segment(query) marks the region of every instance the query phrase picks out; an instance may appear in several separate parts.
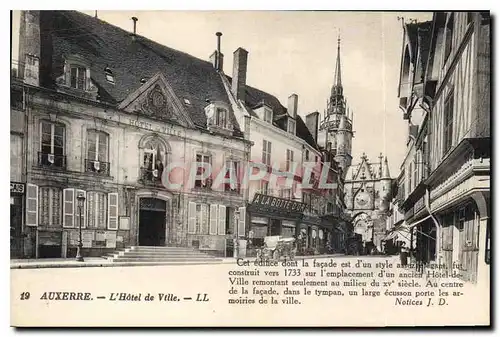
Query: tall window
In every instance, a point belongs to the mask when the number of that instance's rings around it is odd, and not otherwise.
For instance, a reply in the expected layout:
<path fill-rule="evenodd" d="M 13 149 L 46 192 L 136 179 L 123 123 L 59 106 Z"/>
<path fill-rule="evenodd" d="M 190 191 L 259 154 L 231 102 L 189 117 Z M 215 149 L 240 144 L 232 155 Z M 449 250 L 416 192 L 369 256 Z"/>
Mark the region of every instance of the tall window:
<path fill-rule="evenodd" d="M 88 192 L 87 197 L 88 227 L 91 228 L 106 229 L 107 215 L 107 194 L 99 192 Z"/>
<path fill-rule="evenodd" d="M 70 75 L 71 81 L 70 83 L 71 87 L 82 90 L 85 90 L 86 77 L 87 77 L 86 73 L 86 69 L 85 67 L 77 66 L 72 66 L 71 69 L 71 73 Z"/>
<path fill-rule="evenodd" d="M 292 189 L 288 188 L 283 188 L 281 191 L 281 197 L 285 199 L 291 199 L 292 197 Z"/>
<path fill-rule="evenodd" d="M 61 211 L 62 213 L 62 193 L 60 189 L 49 187 L 41 187 L 39 194 L 39 223 L 41 226 L 60 227 L 62 224 Z"/>
<path fill-rule="evenodd" d="M 305 160 L 308 161 L 309 161 L 309 150 L 306 149 L 305 154 Z"/>
<path fill-rule="evenodd" d="M 161 180 L 161 178 L 165 162 L 165 149 L 163 145 L 157 139 L 151 139 L 146 145 L 144 149 L 143 164 L 143 178 L 149 181 L 157 181 Z"/>
<path fill-rule="evenodd" d="M 109 137 L 106 133 L 95 130 L 89 130 L 87 133 L 87 163 L 86 165 L 87 171 L 109 173 L 108 157 L 109 141 Z"/>
<path fill-rule="evenodd" d="M 264 109 L 264 121 L 270 123 L 272 123 L 273 117 L 273 113 L 271 109 L 265 108 Z"/>
<path fill-rule="evenodd" d="M 196 234 L 209 234 L 209 205 L 207 204 L 201 204 L 197 203 L 196 206 L 196 221 L 195 230 Z"/>
<path fill-rule="evenodd" d="M 262 162 L 266 165 L 271 165 L 271 147 L 272 143 L 270 141 L 264 140 L 263 141 L 262 160 Z"/>
<path fill-rule="evenodd" d="M 287 148 L 286 163 L 286 170 L 289 171 L 292 166 L 292 164 L 294 160 L 294 152 L 292 150 L 288 149 Z"/>
<path fill-rule="evenodd" d="M 228 110 L 227 110 L 223 108 L 218 108 L 217 107 L 215 116 L 216 124 L 216 125 L 223 128 L 227 128 L 229 119 L 229 115 Z"/>
<path fill-rule="evenodd" d="M 227 170 L 225 176 L 226 179 L 229 179 L 230 183 L 225 183 L 224 188 L 225 191 L 239 192 L 238 171 L 239 167 L 238 166 L 239 163 L 236 161 L 228 161 L 226 164 L 226 168 Z"/>
<path fill-rule="evenodd" d="M 269 192 L 269 188 L 268 187 L 269 185 L 267 181 L 261 180 L 260 183 L 260 193 L 262 194 L 266 194 L 266 196 Z"/>
<path fill-rule="evenodd" d="M 443 145 L 443 155 L 445 155 L 452 146 L 453 136 L 453 114 L 454 96 L 452 91 L 447 97 L 445 101 L 444 108 L 444 127 L 443 138 L 444 136 Z"/>
<path fill-rule="evenodd" d="M 453 33 L 454 23 L 454 13 L 450 13 L 448 16 L 446 26 L 445 46 L 444 53 L 445 63 L 451 52 L 452 48 Z"/>
<path fill-rule="evenodd" d="M 43 165 L 52 165 L 58 167 L 64 167 L 65 165 L 64 153 L 65 139 L 65 129 L 64 125 L 50 122 L 48 121 L 41 121 L 41 152 L 39 156 L 39 163 Z"/>
<path fill-rule="evenodd" d="M 197 173 L 195 181 L 195 187 L 202 188 L 209 188 L 211 187 L 210 180 L 211 182 L 210 177 L 204 178 L 202 178 L 205 170 L 201 163 L 208 164 L 210 163 L 210 156 L 208 155 L 199 154 L 196 156 L 197 168 Z"/>
<path fill-rule="evenodd" d="M 108 162 L 108 146 L 109 138 L 106 133 L 95 130 L 89 130 L 87 136 L 87 159 L 91 160 L 103 162 Z"/>

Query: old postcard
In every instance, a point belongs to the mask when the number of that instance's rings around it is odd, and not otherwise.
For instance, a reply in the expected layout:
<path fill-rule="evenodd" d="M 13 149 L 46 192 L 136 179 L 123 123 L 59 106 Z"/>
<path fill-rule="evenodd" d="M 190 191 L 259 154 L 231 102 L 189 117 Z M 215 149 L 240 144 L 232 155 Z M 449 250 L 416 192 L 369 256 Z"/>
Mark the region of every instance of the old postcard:
<path fill-rule="evenodd" d="M 123 11 L 21 10 L 12 12 L 10 107 L 10 277 L 11 325 L 17 327 L 80 327 L 103 326 L 127 327 L 358 326 L 490 326 L 490 201 L 491 118 L 490 93 L 490 12 L 211 11 Z"/>

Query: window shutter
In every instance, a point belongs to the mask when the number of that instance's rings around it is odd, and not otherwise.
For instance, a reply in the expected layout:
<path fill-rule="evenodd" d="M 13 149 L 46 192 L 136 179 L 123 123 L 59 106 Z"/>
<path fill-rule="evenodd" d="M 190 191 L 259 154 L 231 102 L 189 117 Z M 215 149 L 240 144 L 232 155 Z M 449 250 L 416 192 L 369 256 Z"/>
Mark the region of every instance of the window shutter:
<path fill-rule="evenodd" d="M 196 203 L 192 202 L 189 202 L 188 215 L 188 234 L 194 234 L 196 229 Z"/>
<path fill-rule="evenodd" d="M 113 230 L 117 230 L 118 228 L 118 193 L 108 193 L 108 229 Z"/>
<path fill-rule="evenodd" d="M 26 201 L 26 226 L 38 226 L 38 186 L 33 184 L 27 184 Z"/>
<path fill-rule="evenodd" d="M 75 197 L 75 218 L 74 216 L 75 222 L 75 227 L 79 227 L 80 220 L 79 217 L 80 212 L 79 214 L 78 202 L 77 198 L 81 193 L 85 197 L 85 201 L 83 205 L 82 212 L 82 228 L 86 228 L 87 224 L 86 219 L 87 221 L 86 213 L 87 209 L 86 204 L 87 206 L 87 198 L 86 191 L 82 190 L 76 190 Z"/>
<path fill-rule="evenodd" d="M 209 234 L 212 235 L 217 235 L 218 214 L 218 205 L 214 204 L 211 204 L 210 207 L 210 215 Z"/>
<path fill-rule="evenodd" d="M 219 205 L 219 210 L 218 234 L 221 235 L 225 235 L 226 231 L 226 206 L 224 205 Z"/>
<path fill-rule="evenodd" d="M 68 189 L 64 189 L 63 192 L 63 227 L 68 228 L 74 228 L 74 222 L 75 206 L 74 208 L 75 200 L 75 190 L 72 188 Z"/>
<path fill-rule="evenodd" d="M 238 231 L 238 236 L 240 237 L 245 236 L 245 231 L 246 225 L 245 227 L 246 213 L 246 207 L 239 207 L 239 212 Z"/>

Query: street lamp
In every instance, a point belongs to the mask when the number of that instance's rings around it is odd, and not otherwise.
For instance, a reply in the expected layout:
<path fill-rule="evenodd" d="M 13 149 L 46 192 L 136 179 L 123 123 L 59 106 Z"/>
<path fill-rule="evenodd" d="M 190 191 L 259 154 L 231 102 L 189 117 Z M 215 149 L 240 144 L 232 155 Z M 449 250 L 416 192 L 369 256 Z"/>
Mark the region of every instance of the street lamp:
<path fill-rule="evenodd" d="M 77 197 L 78 206 L 79 212 L 79 239 L 77 248 L 76 261 L 83 262 L 84 260 L 81 254 L 82 248 L 82 211 L 84 204 L 85 200 L 85 196 L 83 194 L 79 194 Z"/>

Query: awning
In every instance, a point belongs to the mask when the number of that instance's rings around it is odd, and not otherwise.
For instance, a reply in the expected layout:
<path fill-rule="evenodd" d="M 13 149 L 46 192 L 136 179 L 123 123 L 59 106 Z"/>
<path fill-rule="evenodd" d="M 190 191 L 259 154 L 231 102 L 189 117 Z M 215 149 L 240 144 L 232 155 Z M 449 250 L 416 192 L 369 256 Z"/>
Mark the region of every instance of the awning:
<path fill-rule="evenodd" d="M 412 223 L 408 225 L 406 225 L 408 229 L 410 229 L 419 224 L 433 217 L 430 215 L 428 215 L 428 216 Z"/>

